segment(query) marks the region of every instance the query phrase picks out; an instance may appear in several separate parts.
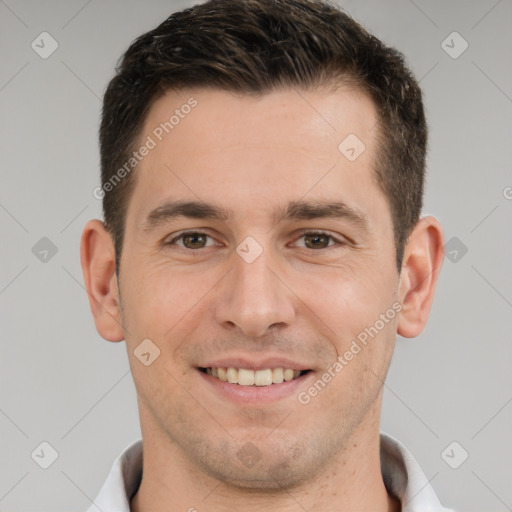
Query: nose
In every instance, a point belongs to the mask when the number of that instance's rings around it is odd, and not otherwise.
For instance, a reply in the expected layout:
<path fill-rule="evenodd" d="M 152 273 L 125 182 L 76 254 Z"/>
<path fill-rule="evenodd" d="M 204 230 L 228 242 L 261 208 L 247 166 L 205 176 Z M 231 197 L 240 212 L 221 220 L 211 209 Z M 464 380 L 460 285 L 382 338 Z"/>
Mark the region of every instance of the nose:
<path fill-rule="evenodd" d="M 289 287 L 283 274 L 265 249 L 257 259 L 249 263 L 237 254 L 234 254 L 235 261 L 232 269 L 220 285 L 215 312 L 216 321 L 225 328 L 234 329 L 239 328 L 246 337 L 260 337 L 265 335 L 271 328 L 284 327 L 291 324 L 295 315 L 295 296 Z"/>

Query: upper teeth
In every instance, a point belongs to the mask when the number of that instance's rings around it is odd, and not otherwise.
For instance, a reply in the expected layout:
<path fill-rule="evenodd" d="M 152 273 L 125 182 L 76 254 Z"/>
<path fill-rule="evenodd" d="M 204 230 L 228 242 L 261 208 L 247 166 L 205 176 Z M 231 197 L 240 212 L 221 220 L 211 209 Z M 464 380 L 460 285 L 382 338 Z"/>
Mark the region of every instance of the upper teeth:
<path fill-rule="evenodd" d="M 205 369 L 208 374 L 225 382 L 247 386 L 255 385 L 256 386 L 267 386 L 273 384 L 278 384 L 284 381 L 290 381 L 299 376 L 301 372 L 300 370 L 286 369 L 281 368 L 267 369 L 254 371 L 249 369 L 228 367 L 230 368 L 218 367 L 213 367 Z"/>

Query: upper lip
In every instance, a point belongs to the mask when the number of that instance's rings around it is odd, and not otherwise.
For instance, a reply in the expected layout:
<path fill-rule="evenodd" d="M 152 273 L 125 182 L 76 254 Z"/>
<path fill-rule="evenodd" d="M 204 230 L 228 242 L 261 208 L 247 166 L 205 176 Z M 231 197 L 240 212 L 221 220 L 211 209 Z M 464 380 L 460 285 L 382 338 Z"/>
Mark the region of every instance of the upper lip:
<path fill-rule="evenodd" d="M 214 359 L 198 366 L 201 368 L 208 368 L 212 367 L 217 368 L 221 367 L 226 368 L 230 367 L 247 369 L 255 371 L 259 370 L 280 368 L 289 369 L 300 370 L 302 371 L 311 369 L 311 366 L 306 365 L 296 361 L 283 357 L 260 357 L 256 356 L 245 356 Z"/>

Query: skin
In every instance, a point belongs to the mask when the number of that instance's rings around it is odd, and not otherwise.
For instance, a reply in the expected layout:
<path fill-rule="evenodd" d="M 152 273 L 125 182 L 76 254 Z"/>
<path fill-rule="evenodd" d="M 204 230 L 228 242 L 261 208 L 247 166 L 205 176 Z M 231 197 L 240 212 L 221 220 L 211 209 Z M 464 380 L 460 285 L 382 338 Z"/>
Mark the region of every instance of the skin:
<path fill-rule="evenodd" d="M 119 281 L 115 274 L 113 241 L 99 220 L 91 220 L 84 229 L 81 252 L 84 277 L 97 329 L 104 339 L 114 342 L 125 340 L 137 393 L 144 450 L 143 483 L 131 503 L 133 512 L 200 510 L 338 511 L 342 510 L 399 511 L 399 502 L 387 494 L 379 465 L 379 432 L 383 385 L 394 349 L 396 333 L 408 338 L 419 335 L 427 322 L 443 257 L 443 237 L 440 223 L 431 216 L 420 219 L 407 242 L 401 273 L 396 269 L 390 206 L 375 180 L 377 114 L 370 98 L 346 86 L 334 92 L 285 89 L 254 97 L 215 90 L 169 92 L 152 104 L 140 142 L 192 96 L 199 104 L 138 164 L 136 185 L 128 207 Z M 271 401 L 236 402 L 218 392 L 197 368 L 222 357 L 266 358 L 283 356 L 311 369 L 292 393 Z M 343 201 L 367 217 L 367 231 L 345 218 L 286 220 L 271 217 L 274 210 L 296 200 Z M 306 405 L 299 403 L 297 393 L 308 390 L 366 328 L 373 325 L 395 302 L 403 309 Z M 154 208 L 169 200 L 197 200 L 217 204 L 231 211 L 225 221 L 176 217 L 145 231 L 145 219 Z M 337 148 L 351 132 L 364 142 L 366 150 L 352 163 Z M 147 337 L 159 348 L 161 355 L 146 367 L 133 352 Z M 250 235 L 264 250 L 251 264 L 240 257 L 235 248 Z M 250 442 L 260 459 L 250 467 L 237 455 Z M 325 231 L 337 240 L 320 238 L 321 249 L 303 235 L 312 229 Z M 211 237 L 198 240 L 171 240 L 185 230 L 196 230 Z"/>

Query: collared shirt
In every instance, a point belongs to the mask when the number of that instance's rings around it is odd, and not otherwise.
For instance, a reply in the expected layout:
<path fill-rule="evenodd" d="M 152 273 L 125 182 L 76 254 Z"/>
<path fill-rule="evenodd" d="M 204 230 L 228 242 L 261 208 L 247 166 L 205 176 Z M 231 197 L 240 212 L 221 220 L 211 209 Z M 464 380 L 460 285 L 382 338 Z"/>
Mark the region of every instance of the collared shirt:
<path fill-rule="evenodd" d="M 396 439 L 388 434 L 380 431 L 380 457 L 383 480 L 389 494 L 393 495 L 401 502 L 401 512 L 455 512 L 442 506 L 428 480 L 415 459 L 405 446 Z M 127 447 L 115 461 L 105 483 L 93 504 L 88 508 L 87 512 L 130 512 L 130 501 L 137 491 L 142 480 L 142 440 L 138 440 Z"/>

